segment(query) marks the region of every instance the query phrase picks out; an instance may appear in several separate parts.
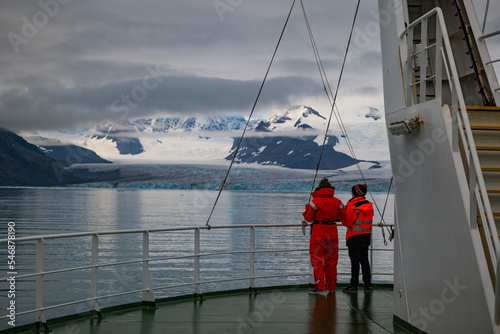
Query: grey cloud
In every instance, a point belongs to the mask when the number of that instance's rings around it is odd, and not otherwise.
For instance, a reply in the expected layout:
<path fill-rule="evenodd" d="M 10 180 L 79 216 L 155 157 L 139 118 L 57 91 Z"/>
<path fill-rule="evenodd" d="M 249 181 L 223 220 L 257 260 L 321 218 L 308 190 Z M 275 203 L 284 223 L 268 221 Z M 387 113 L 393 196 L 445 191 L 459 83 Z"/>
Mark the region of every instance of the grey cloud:
<path fill-rule="evenodd" d="M 363 86 L 358 88 L 357 89 L 357 90 L 360 94 L 365 95 L 370 95 L 374 96 L 374 95 L 382 93 L 382 87 L 372 86 Z"/>
<path fill-rule="evenodd" d="M 99 87 L 67 88 L 55 84 L 43 86 L 36 83 L 26 91 L 25 89 L 11 89 L 0 95 L 0 123 L 4 127 L 15 130 L 28 129 L 55 129 L 95 123 L 110 119 L 127 119 L 150 116 L 159 112 L 174 113 L 219 113 L 237 112 L 246 114 L 250 111 L 261 83 L 255 80 L 246 81 L 198 77 L 164 76 L 156 78 L 148 77 L 146 82 L 143 78 L 129 81 L 108 83 Z M 258 108 L 294 103 L 306 96 L 323 94 L 317 83 L 307 78 L 293 77 L 280 77 L 267 80 Z M 22 113 L 15 112 L 22 109 Z"/>
<path fill-rule="evenodd" d="M 160 113 L 235 113 L 246 115 L 250 110 L 285 20 L 291 2 L 260 0 L 234 2 L 233 10 L 224 13 L 222 21 L 213 5 L 213 1 L 186 0 L 180 1 L 153 0 L 145 2 L 126 0 L 108 0 L 70 1 L 25 45 L 21 44 L 16 55 L 5 33 L 12 32 L 21 33 L 23 15 L 31 20 L 34 13 L 41 10 L 38 1 L 18 0 L 0 2 L 0 28 L 4 33 L 0 38 L 0 125 L 14 129 L 51 129 L 95 124 L 105 119 L 145 117 Z M 286 109 L 291 104 L 301 104 L 302 100 L 324 96 L 300 7 L 297 3 L 257 108 L 282 107 Z M 346 40 L 354 8 L 354 3 L 319 0 L 305 4 L 320 52 L 331 83 L 335 85 L 343 54 L 342 43 Z M 352 72 L 347 75 L 345 85 L 356 85 L 355 80 L 361 80 L 364 87 L 373 86 L 366 76 L 373 75 L 380 59 L 373 47 L 376 41 L 353 54 L 361 65 L 351 67 Z M 158 65 L 163 70 L 157 88 L 154 79 L 149 79 L 144 87 L 144 79 L 148 74 L 146 68 Z M 376 3 L 365 3 L 365 11 L 376 8 Z M 369 13 L 364 13 L 364 19 L 370 19 Z"/>
<path fill-rule="evenodd" d="M 311 60 L 292 58 L 276 61 L 275 67 L 281 70 L 286 73 L 297 75 L 305 75 L 314 77 L 319 75 L 318 67 L 316 61 Z M 322 62 L 324 68 L 327 73 L 340 69 L 342 61 L 340 60 L 327 59 L 323 59 Z"/>

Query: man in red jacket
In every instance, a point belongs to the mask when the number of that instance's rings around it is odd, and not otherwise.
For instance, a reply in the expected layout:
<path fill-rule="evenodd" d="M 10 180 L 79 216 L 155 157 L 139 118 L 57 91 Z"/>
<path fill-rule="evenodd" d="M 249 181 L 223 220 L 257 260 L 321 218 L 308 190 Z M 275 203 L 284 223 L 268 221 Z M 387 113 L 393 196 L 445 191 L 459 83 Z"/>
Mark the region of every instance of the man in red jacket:
<path fill-rule="evenodd" d="M 366 184 L 358 184 L 352 187 L 351 194 L 354 197 L 347 202 L 347 211 L 355 213 L 355 223 L 347 228 L 346 237 L 346 242 L 351 263 L 351 275 L 350 284 L 347 288 L 343 289 L 343 292 L 354 293 L 358 291 L 360 264 L 361 266 L 365 292 L 371 292 L 371 278 L 370 267 L 368 257 L 368 251 L 371 241 L 373 214 L 373 205 L 365 197 L 367 192 L 367 188 Z"/>
<path fill-rule="evenodd" d="M 305 220 L 312 223 L 310 244 L 309 249 L 311 264 L 314 270 L 315 289 L 308 291 L 312 294 L 326 295 L 328 291 L 334 294 L 337 283 L 338 242 L 338 234 L 336 221 L 340 221 L 345 225 L 353 222 L 352 212 L 348 213 L 340 200 L 334 197 L 334 188 L 325 177 L 320 182 L 319 186 L 312 194 L 313 199 L 307 204 L 303 213 Z"/>

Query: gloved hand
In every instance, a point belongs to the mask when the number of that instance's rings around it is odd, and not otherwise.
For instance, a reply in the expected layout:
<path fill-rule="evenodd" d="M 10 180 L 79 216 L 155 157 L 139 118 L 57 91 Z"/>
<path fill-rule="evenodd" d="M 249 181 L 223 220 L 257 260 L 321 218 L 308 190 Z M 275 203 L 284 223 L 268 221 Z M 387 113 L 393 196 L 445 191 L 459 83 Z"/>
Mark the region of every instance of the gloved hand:
<path fill-rule="evenodd" d="M 302 232 L 304 236 L 305 234 L 305 230 L 306 226 L 310 225 L 304 220 L 301 222 L 302 228 Z"/>

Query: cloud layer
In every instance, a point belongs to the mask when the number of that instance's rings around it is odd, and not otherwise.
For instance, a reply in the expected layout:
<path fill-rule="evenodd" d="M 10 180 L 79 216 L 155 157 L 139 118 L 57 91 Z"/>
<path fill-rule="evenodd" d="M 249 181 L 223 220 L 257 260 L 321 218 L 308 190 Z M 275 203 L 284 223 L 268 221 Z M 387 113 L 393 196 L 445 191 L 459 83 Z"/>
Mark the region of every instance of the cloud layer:
<path fill-rule="evenodd" d="M 292 1 L 264 0 L 167 1 L 155 0 L 141 2 L 126 0 L 87 1 L 63 0 L 17 0 L 0 3 L 0 28 L 3 33 L 0 42 L 0 67 L 0 126 L 15 130 L 56 129 L 91 126 L 107 119 L 129 119 L 158 115 L 210 113 L 248 115 L 254 102 Z M 274 108 L 286 109 L 291 105 L 315 102 L 317 108 L 328 107 L 300 7 L 297 2 L 258 104 L 259 113 Z M 381 109 L 381 76 L 376 11 L 376 3 L 363 3 L 341 92 L 346 109 L 370 105 Z M 336 83 L 354 10 L 354 3 L 323 1 L 304 2 L 321 56 L 332 86 Z"/>

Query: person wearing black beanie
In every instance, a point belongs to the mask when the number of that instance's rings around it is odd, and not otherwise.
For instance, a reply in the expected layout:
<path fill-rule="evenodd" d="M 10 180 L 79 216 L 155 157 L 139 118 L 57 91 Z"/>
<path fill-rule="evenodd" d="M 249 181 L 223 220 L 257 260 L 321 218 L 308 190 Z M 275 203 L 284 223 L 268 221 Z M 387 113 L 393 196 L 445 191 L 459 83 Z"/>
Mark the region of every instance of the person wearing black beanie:
<path fill-rule="evenodd" d="M 343 292 L 354 293 L 358 291 L 360 264 L 361 266 L 365 292 L 371 292 L 371 279 L 370 266 L 368 258 L 368 249 L 371 242 L 371 238 L 373 215 L 373 205 L 365 198 L 367 191 L 367 184 L 357 184 L 352 187 L 351 192 L 353 198 L 347 202 L 347 210 L 353 212 L 356 219 L 355 223 L 351 226 L 347 227 L 346 242 L 351 263 L 351 277 L 349 286 L 343 290 Z"/>
<path fill-rule="evenodd" d="M 367 192 L 367 185 L 365 184 L 357 184 L 353 186 L 351 192 L 354 198 L 355 197 L 365 197 Z"/>

